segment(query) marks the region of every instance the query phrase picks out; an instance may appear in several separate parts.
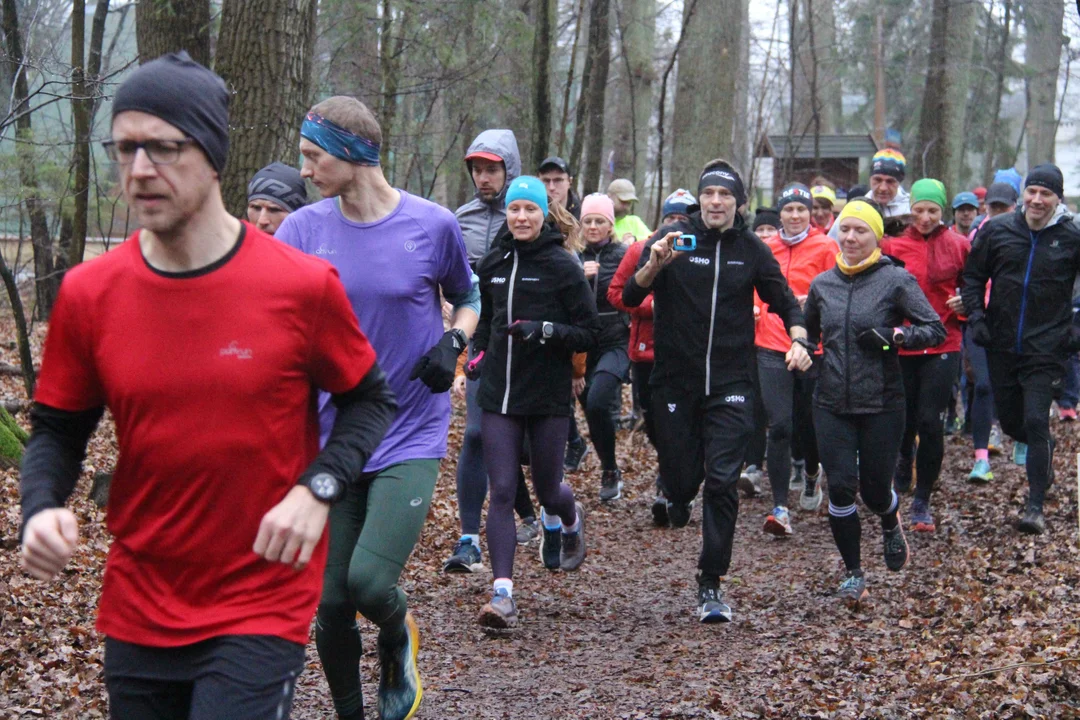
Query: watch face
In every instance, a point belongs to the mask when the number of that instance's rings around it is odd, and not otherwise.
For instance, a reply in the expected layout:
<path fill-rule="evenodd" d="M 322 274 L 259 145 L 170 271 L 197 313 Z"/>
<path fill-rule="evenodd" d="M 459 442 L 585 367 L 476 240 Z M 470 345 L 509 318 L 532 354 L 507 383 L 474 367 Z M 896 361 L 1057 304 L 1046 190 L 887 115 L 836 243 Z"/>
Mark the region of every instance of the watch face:
<path fill-rule="evenodd" d="M 310 488 L 315 496 L 322 500 L 330 500 L 334 498 L 338 491 L 338 481 L 329 474 L 321 473 L 312 478 Z"/>

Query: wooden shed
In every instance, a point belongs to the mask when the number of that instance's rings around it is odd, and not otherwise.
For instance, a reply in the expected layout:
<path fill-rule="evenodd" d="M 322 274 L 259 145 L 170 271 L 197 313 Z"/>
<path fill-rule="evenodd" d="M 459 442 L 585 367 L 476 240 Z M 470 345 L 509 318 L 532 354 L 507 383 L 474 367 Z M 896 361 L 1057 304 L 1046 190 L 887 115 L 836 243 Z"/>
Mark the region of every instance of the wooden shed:
<path fill-rule="evenodd" d="M 790 137 L 786 135 L 762 135 L 754 157 L 773 159 L 773 187 L 777 191 L 789 182 L 801 182 L 809 185 L 814 177 L 821 175 L 833 182 L 837 187 L 846 188 L 859 183 L 859 172 L 860 160 L 864 158 L 868 160 L 878 151 L 878 145 L 870 134 L 831 134 L 818 136 L 819 162 L 815 163 L 814 136 Z"/>

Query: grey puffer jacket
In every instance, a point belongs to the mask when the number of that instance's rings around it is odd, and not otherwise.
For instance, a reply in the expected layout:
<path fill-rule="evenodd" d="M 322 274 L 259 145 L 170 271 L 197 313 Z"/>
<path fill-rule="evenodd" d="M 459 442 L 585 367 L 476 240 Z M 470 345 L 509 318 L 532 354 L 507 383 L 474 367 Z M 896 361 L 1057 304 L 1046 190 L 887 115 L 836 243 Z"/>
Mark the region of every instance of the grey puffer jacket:
<path fill-rule="evenodd" d="M 919 349 L 940 345 L 946 339 L 946 330 L 913 276 L 885 256 L 875 266 L 855 275 L 845 275 L 838 267 L 821 274 L 812 281 L 804 310 L 810 342 L 822 341 L 823 353 L 814 398 L 814 405 L 837 414 L 871 414 L 901 409 L 905 402 L 903 382 L 898 356 L 895 352 L 866 351 L 856 342 L 860 332 L 875 327 L 898 327 L 906 322 L 904 348 Z"/>
<path fill-rule="evenodd" d="M 477 193 L 474 199 L 459 208 L 455 212 L 467 250 L 469 263 L 475 268 L 479 260 L 487 254 L 495 238 L 499 236 L 505 222 L 505 193 L 511 182 L 521 175 L 521 164 L 518 146 L 513 131 L 508 129 L 489 129 L 480 133 L 468 148 L 467 155 L 479 152 L 487 152 L 502 158 L 506 171 L 506 179 L 503 191 L 490 201 L 483 201 Z"/>

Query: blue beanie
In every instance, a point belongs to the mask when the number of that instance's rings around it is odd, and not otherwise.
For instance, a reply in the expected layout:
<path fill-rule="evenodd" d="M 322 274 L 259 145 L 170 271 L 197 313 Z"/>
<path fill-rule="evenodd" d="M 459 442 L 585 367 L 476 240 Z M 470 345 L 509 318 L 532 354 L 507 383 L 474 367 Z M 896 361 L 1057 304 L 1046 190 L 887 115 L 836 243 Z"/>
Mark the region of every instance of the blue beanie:
<path fill-rule="evenodd" d="M 685 189 L 679 188 L 665 199 L 662 208 L 661 218 L 666 217 L 673 214 L 690 215 L 693 207 L 698 205 L 697 201 L 693 195 Z"/>
<path fill-rule="evenodd" d="M 548 199 L 546 187 L 539 178 L 532 176 L 520 176 L 512 181 L 506 193 L 505 200 L 507 206 L 516 200 L 526 200 L 534 203 L 539 206 L 546 218 L 548 211 Z"/>

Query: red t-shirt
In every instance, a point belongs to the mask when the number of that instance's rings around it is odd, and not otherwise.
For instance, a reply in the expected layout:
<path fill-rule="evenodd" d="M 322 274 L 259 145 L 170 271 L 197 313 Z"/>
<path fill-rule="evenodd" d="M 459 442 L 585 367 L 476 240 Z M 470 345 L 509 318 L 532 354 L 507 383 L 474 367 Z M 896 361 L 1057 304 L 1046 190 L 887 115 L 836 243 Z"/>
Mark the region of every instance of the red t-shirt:
<path fill-rule="evenodd" d="M 35 401 L 61 410 L 78 411 L 106 405 L 115 418 L 120 454 L 111 487 L 107 526 L 114 538 L 107 560 L 97 626 L 100 632 L 122 641 L 158 647 L 180 646 L 228 634 L 266 634 L 305 644 L 321 589 L 327 542 L 325 534 L 308 566 L 302 571 L 260 559 L 252 550 L 262 516 L 288 494 L 319 449 L 314 387 L 337 393 L 353 389 L 373 366 L 375 355 L 360 329 L 333 266 L 284 245 L 246 223 L 240 245 L 221 262 L 194 274 L 166 276 L 151 269 L 142 256 L 137 233 L 112 252 L 68 271 L 52 314 Z"/>

